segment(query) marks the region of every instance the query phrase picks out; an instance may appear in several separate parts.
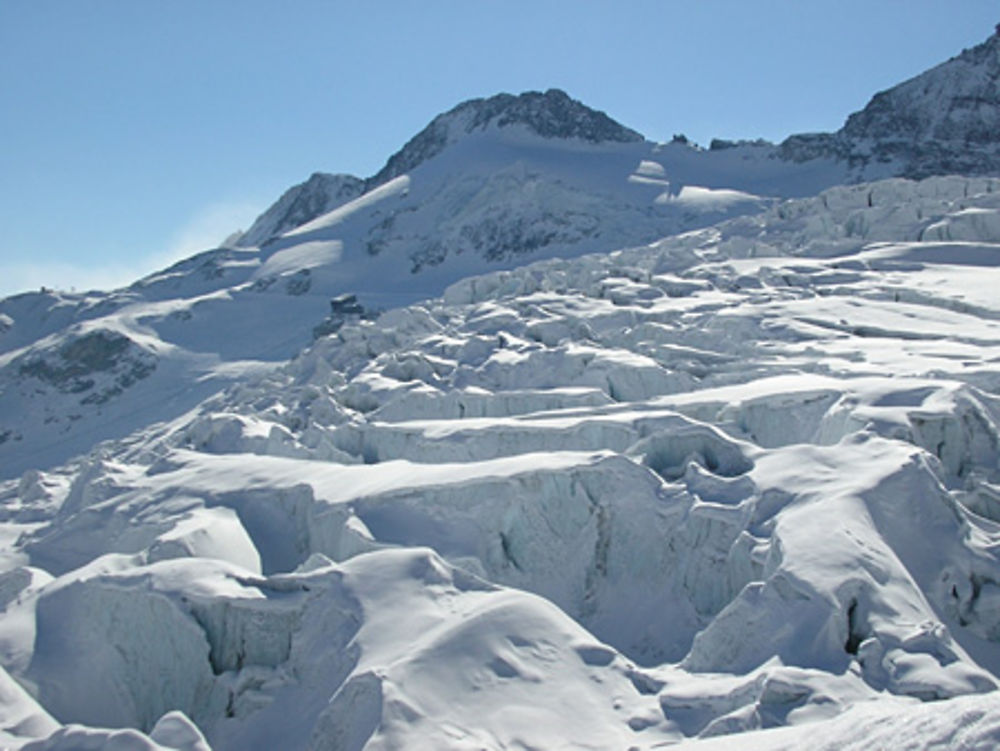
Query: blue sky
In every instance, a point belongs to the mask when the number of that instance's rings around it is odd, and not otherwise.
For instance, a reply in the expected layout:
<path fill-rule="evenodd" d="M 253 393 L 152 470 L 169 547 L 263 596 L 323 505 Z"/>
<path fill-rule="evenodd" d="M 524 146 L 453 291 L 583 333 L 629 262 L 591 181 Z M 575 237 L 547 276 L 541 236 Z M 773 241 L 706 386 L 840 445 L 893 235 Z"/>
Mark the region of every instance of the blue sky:
<path fill-rule="evenodd" d="M 0 0 L 0 295 L 45 284 L 62 288 L 120 284 L 218 242 L 230 231 L 246 226 L 284 190 L 316 170 L 369 175 L 435 115 L 468 98 L 556 86 L 656 141 L 680 133 L 705 144 L 713 137 L 781 139 L 794 132 L 836 129 L 874 94 L 986 39 L 1000 18 L 996 2 L 981 0 L 836 0 L 678 0 L 606 2 L 591 0 L 364 2 L 231 0 Z"/>

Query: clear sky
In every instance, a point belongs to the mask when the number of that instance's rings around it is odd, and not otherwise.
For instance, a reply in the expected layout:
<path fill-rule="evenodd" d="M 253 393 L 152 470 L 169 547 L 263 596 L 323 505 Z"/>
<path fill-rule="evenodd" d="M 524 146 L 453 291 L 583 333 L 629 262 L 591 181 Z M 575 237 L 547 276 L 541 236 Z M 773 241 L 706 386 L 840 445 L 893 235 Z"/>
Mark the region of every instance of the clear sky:
<path fill-rule="evenodd" d="M 558 87 L 656 141 L 679 132 L 704 145 L 713 137 L 782 139 L 793 132 L 835 130 L 873 95 L 988 38 L 1000 16 L 995 0 L 547 0 L 414 0 L 349 2 L 302 0 L 0 0 L 0 294 L 45 286 L 84 288 L 125 283 L 168 262 L 209 247 L 249 222 L 287 188 L 319 170 L 368 176 L 435 115 L 471 97 Z"/>

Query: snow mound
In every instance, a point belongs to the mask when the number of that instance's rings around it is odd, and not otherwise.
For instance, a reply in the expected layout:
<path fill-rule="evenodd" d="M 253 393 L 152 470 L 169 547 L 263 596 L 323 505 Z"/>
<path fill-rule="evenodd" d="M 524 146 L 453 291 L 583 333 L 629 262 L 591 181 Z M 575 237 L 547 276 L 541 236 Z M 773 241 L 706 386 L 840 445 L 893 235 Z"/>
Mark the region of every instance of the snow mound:
<path fill-rule="evenodd" d="M 542 599 L 493 586 L 449 565 L 429 550 L 411 549 L 364 554 L 341 566 L 316 561 L 308 570 L 264 579 L 232 567 L 196 560 L 140 565 L 121 559 L 95 562 L 90 579 L 54 582 L 38 596 L 38 640 L 48 657 L 34 660 L 28 671 L 42 695 L 64 722 L 85 719 L 92 724 L 129 724 L 149 730 L 151 740 L 168 748 L 204 748 L 184 715 L 192 716 L 217 746 L 246 748 L 301 747 L 348 748 L 410 741 L 414 723 L 424 729 L 418 747 L 456 748 L 482 738 L 499 748 L 517 741 L 559 747 L 623 744 L 634 736 L 634 713 L 657 714 L 655 698 L 640 693 L 633 681 L 634 667 Z M 551 721 L 512 725 L 512 718 L 541 719 L 570 706 L 587 708 L 587 719 L 572 729 Z M 70 742 L 112 741 L 112 736 L 70 727 L 37 748 L 65 748 Z M 87 705 L 68 700 L 89 685 Z M 134 748 L 161 748 L 133 734 Z M 88 633 L 95 635 L 85 650 L 77 642 Z M 156 686 L 146 680 L 151 673 L 160 676 Z"/>

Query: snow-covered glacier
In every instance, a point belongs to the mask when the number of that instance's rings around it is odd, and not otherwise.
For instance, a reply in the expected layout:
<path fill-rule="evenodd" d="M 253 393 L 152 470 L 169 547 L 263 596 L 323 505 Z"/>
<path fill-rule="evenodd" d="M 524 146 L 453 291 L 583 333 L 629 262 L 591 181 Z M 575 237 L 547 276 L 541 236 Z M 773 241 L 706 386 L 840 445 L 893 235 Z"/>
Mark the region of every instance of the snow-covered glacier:
<path fill-rule="evenodd" d="M 949 175 L 837 185 L 850 165 L 828 158 L 788 161 L 777 147 L 745 144 L 700 152 L 680 142 L 660 147 L 556 92 L 473 101 L 439 117 L 370 179 L 318 175 L 288 192 L 243 237 L 113 293 L 22 295 L 0 305 L 0 746 L 45 751 L 60 749 L 677 749 L 991 749 L 1000 742 L 1000 178 Z M 945 66 L 946 77 L 991 57 L 980 51 Z"/>
<path fill-rule="evenodd" d="M 1000 311 L 994 293 L 1000 271 L 1000 180 L 930 177 L 844 187 L 639 247 L 462 279 L 440 297 L 368 319 L 355 315 L 280 368 L 248 377 L 179 417 L 102 444 L 69 464 L 27 472 L 2 486 L 5 531 L 0 653 L 12 684 L 10 744 L 57 731 L 40 748 L 101 747 L 130 733 L 136 748 L 643 748 L 741 732 L 740 744 L 794 748 L 820 733 L 858 734 L 858 723 L 902 722 L 932 701 L 935 734 L 964 733 L 983 749 L 998 740 L 994 694 L 1000 663 L 1000 374 Z M 175 747 L 160 741 L 166 721 L 186 740 Z"/>

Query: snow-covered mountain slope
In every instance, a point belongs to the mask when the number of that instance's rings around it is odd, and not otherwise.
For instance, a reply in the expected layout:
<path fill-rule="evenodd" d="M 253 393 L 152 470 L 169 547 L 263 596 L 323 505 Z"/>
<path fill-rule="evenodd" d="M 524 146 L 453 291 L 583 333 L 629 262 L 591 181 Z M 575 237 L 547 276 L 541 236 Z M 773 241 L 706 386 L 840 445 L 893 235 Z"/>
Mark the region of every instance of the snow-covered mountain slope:
<path fill-rule="evenodd" d="M 716 143 L 707 151 L 680 140 L 658 145 L 556 90 L 471 100 L 437 117 L 368 179 L 319 173 L 285 193 L 245 234 L 117 291 L 79 294 L 44 291 L 0 300 L 0 477 L 16 477 L 26 469 L 51 467 L 89 449 L 98 440 L 121 437 L 148 423 L 177 417 L 206 397 L 247 375 L 279 364 L 348 318 L 431 298 L 464 277 L 545 259 L 611 251 L 771 208 L 783 198 L 808 196 L 845 181 L 903 173 L 923 174 L 955 169 L 994 172 L 991 118 L 998 117 L 993 85 L 997 43 L 994 39 L 883 95 L 834 136 L 793 138 L 780 147 L 760 142 Z"/>
<path fill-rule="evenodd" d="M 658 218 L 660 231 L 705 222 L 696 215 L 731 211 L 734 205 L 758 195 L 783 197 L 812 194 L 844 179 L 845 171 L 822 160 L 803 167 L 779 159 L 770 145 L 760 143 L 731 144 L 729 149 L 705 151 L 680 139 L 666 145 L 647 142 L 641 135 L 556 90 L 469 100 L 433 120 L 392 157 L 378 173 L 364 180 L 343 175 L 314 174 L 308 181 L 290 190 L 237 241 L 239 246 L 265 245 L 285 234 L 302 235 L 320 227 L 337 227 L 336 235 L 350 234 L 339 225 L 361 223 L 360 247 L 377 256 L 396 242 L 407 240 L 405 254 L 395 260 L 415 269 L 439 264 L 452 255 L 470 254 L 496 262 L 517 256 L 522 261 L 545 255 L 581 254 L 581 241 L 589 241 L 596 230 L 594 221 L 631 211 L 630 224 L 643 214 Z M 376 217 L 355 217 L 356 210 L 336 211 L 330 218 L 323 215 L 402 177 L 418 176 L 421 188 L 416 195 L 410 195 L 412 180 L 407 181 L 403 206 L 381 205 Z M 547 203 L 563 215 L 548 221 L 527 211 L 524 199 Z M 428 238 L 421 230 L 429 221 L 456 225 L 454 234 L 438 233 Z M 475 212 L 484 203 L 509 205 L 507 215 L 482 217 Z M 617 228 L 629 243 L 649 233 L 648 226 Z M 429 205 L 425 194 L 448 192 L 447 198 Z M 583 242 L 586 248 L 603 247 L 607 242 Z M 524 224 L 542 222 L 528 236 Z M 405 219 L 406 234 L 395 223 Z M 700 187 L 725 191 L 714 195 Z M 369 293 L 364 282 L 354 286 Z M 406 217 L 411 211 L 421 216 L 411 219 Z M 575 237 L 567 225 L 577 225 Z M 599 226 L 603 235 L 612 229 Z"/>
<path fill-rule="evenodd" d="M 311 342 L 315 333 L 335 329 L 351 305 L 331 311 L 330 298 L 352 292 L 368 309 L 386 309 L 442 293 L 446 286 L 468 275 L 554 256 L 572 256 L 648 242 L 676 231 L 705 226 L 723 218 L 763 210 L 776 199 L 758 197 L 754 192 L 806 192 L 830 179 L 824 171 L 767 158 L 750 147 L 707 155 L 681 143 L 657 146 L 556 90 L 542 94 L 508 95 L 467 103 L 435 119 L 367 182 L 346 176 L 317 175 L 280 198 L 236 244 L 199 254 L 119 291 L 78 295 L 46 291 L 0 300 L 0 477 L 61 463 L 102 439 L 119 437 L 142 425 L 180 415 L 208 395 L 248 373 L 285 361 Z"/>
<path fill-rule="evenodd" d="M 1000 304 L 1000 180 L 932 177 L 844 187 L 619 252 L 547 261 L 458 281 L 439 298 L 342 324 L 282 367 L 248 376 L 183 415 L 97 447 L 86 458 L 0 484 L 4 572 L 0 577 L 0 663 L 26 692 L 11 697 L 11 714 L 32 721 L 8 731 L 11 744 L 39 750 L 124 743 L 122 727 L 135 748 L 293 749 L 652 748 L 679 741 L 683 748 L 800 748 L 819 739 L 829 748 L 859 748 L 873 738 L 887 748 L 993 748 L 1000 739 L 1000 375 Z M 81 345 L 91 360 L 117 344 Z"/>
<path fill-rule="evenodd" d="M 766 196 L 792 197 L 812 194 L 835 184 L 876 180 L 893 176 L 916 178 L 946 174 L 995 175 L 1000 171 L 1000 147 L 996 134 L 1000 125 L 1000 32 L 979 45 L 914 78 L 876 95 L 864 109 L 849 116 L 843 128 L 834 134 L 816 133 L 793 135 L 777 147 L 765 141 L 713 141 L 707 152 L 678 137 L 669 149 L 654 147 L 647 174 L 640 170 L 638 177 L 668 178 L 675 194 L 685 185 L 736 189 Z M 436 118 L 389 160 L 384 168 L 366 180 L 343 175 L 317 174 L 288 192 L 237 242 L 242 246 L 260 245 L 432 160 L 469 134 L 511 128 L 525 130 L 541 138 L 592 143 L 642 144 L 642 136 L 554 89 L 544 93 L 529 92 L 516 97 L 506 94 L 466 102 Z"/>
<path fill-rule="evenodd" d="M 783 157 L 799 160 L 833 157 L 851 166 L 851 174 L 855 180 L 895 175 L 918 178 L 939 174 L 996 175 L 1000 167 L 1000 69 L 1000 35 L 1000 30 L 984 42 L 924 73 L 874 96 L 864 109 L 850 116 L 842 129 L 833 134 L 808 134 L 790 137 L 780 146 Z"/>
<path fill-rule="evenodd" d="M 350 175 L 315 173 L 307 181 L 286 191 L 277 202 L 262 214 L 246 232 L 240 233 L 236 243 L 241 246 L 255 246 L 295 228 L 365 193 L 365 181 Z"/>

